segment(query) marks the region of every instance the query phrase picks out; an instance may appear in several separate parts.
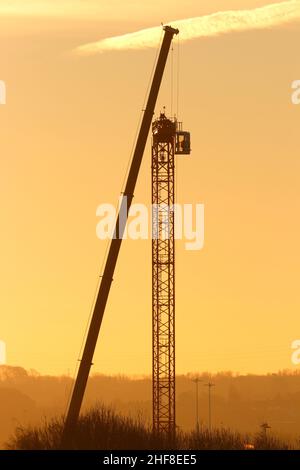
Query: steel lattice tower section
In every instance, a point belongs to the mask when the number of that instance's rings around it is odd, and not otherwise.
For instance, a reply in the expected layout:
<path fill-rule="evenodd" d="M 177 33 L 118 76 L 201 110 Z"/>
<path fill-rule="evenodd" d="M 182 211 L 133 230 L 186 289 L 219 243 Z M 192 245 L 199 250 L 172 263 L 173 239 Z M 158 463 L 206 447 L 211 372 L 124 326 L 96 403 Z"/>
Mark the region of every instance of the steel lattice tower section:
<path fill-rule="evenodd" d="M 176 125 L 163 114 L 152 125 L 153 138 L 152 145 L 152 295 L 153 373 L 153 433 L 167 433 L 170 439 L 175 436 L 175 295 L 175 264 L 174 217 L 173 206 L 175 202 L 175 164 Z"/>

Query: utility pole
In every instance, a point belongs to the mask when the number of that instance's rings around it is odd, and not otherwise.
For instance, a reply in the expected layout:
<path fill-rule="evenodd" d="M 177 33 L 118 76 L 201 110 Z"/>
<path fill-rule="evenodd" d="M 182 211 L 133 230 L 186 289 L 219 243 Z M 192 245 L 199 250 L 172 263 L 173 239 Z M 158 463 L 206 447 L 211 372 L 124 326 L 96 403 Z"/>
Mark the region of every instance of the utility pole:
<path fill-rule="evenodd" d="M 271 427 L 267 422 L 263 422 L 260 426 L 262 430 L 262 435 L 265 440 L 267 437 L 267 430 L 272 428 Z"/>
<path fill-rule="evenodd" d="M 211 382 L 208 382 L 208 383 L 204 385 L 208 387 L 208 402 L 209 420 L 209 430 L 211 433 L 211 388 L 216 385 L 215 384 Z"/>
<path fill-rule="evenodd" d="M 199 386 L 198 388 L 199 382 L 202 382 L 203 380 L 197 377 L 194 379 L 191 380 L 195 383 L 196 393 L 195 398 L 197 399 L 195 400 L 196 406 L 196 433 L 199 434 L 199 404 L 198 406 L 199 398 Z"/>

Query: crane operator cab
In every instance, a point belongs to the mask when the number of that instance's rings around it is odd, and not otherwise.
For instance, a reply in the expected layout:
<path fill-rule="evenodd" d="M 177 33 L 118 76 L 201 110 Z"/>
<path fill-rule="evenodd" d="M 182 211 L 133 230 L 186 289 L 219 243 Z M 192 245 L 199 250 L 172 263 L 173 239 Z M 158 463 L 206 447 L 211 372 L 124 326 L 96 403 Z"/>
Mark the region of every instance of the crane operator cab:
<path fill-rule="evenodd" d="M 182 123 L 177 121 L 176 122 L 176 133 L 175 150 L 175 154 L 180 155 L 189 155 L 191 152 L 191 144 L 190 133 L 182 130 Z"/>
<path fill-rule="evenodd" d="M 165 112 L 161 113 L 159 118 L 154 121 L 152 125 L 153 138 L 154 142 L 174 142 L 175 139 L 175 154 L 180 155 L 189 155 L 191 152 L 191 144 L 190 133 L 182 129 L 182 122 L 178 122 L 176 118 L 172 119 L 168 119 L 165 114 Z"/>

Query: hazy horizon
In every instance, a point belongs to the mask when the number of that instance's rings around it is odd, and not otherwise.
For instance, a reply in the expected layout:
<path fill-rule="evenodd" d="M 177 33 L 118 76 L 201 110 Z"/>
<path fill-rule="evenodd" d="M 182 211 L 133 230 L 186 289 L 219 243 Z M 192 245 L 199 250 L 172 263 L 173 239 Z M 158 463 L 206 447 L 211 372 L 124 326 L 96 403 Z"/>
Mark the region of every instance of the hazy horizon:
<path fill-rule="evenodd" d="M 284 372 L 262 376 L 251 375 L 235 376 L 228 371 L 212 377 L 205 373 L 199 375 L 204 381 L 199 383 L 199 417 L 201 426 L 208 426 L 208 392 L 204 384 L 211 379 L 215 385 L 212 392 L 212 418 L 213 426 L 242 432 L 259 433 L 261 422 L 268 422 L 271 427 L 270 433 L 298 443 L 300 420 L 300 371 Z M 40 425 L 54 417 L 58 417 L 65 413 L 72 385 L 70 377 L 53 377 L 40 375 L 17 367 L 0 366 L 0 449 L 18 426 Z M 132 380 L 127 377 L 117 376 L 95 375 L 90 378 L 84 402 L 83 411 L 98 404 L 102 404 L 125 416 L 137 417 L 147 424 L 151 423 L 152 398 L 151 378 L 147 377 Z M 191 430 L 195 428 L 195 385 L 192 381 L 193 376 L 177 376 L 177 396 L 176 403 L 178 428 L 184 430 Z"/>

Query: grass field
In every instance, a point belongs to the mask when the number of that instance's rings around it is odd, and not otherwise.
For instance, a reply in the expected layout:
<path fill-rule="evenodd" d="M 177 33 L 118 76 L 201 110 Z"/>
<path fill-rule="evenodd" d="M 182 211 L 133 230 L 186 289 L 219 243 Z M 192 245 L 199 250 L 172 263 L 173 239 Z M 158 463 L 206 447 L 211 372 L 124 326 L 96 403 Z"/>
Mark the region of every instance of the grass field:
<path fill-rule="evenodd" d="M 140 420 L 135 420 L 117 414 L 112 410 L 103 406 L 97 406 L 82 416 L 79 421 L 71 448 L 78 450 L 137 450 L 141 449 L 154 450 L 172 449 L 195 450 L 243 450 L 247 448 L 273 450 L 289 450 L 289 445 L 272 435 L 266 436 L 260 433 L 253 435 L 244 435 L 233 432 L 228 429 L 213 429 L 210 433 L 207 429 L 203 429 L 198 433 L 194 432 L 184 433 L 178 430 L 175 442 L 168 442 L 167 438 L 154 436 L 150 429 Z M 7 449 L 24 450 L 53 450 L 59 448 L 63 425 L 63 418 L 58 418 L 34 427 L 18 427 L 6 446 Z"/>

